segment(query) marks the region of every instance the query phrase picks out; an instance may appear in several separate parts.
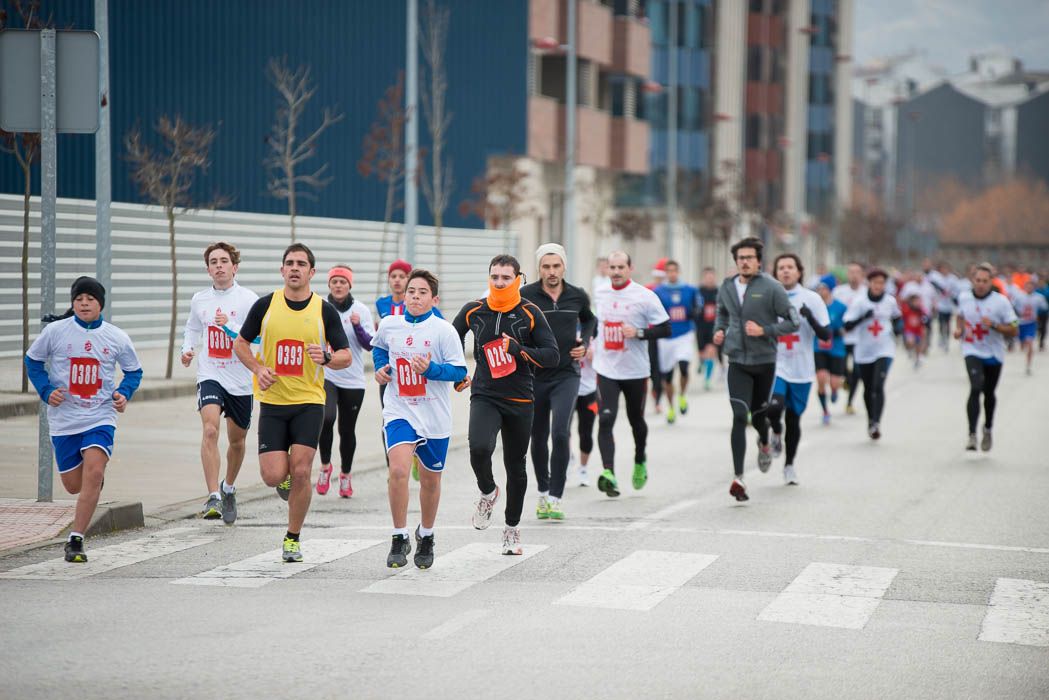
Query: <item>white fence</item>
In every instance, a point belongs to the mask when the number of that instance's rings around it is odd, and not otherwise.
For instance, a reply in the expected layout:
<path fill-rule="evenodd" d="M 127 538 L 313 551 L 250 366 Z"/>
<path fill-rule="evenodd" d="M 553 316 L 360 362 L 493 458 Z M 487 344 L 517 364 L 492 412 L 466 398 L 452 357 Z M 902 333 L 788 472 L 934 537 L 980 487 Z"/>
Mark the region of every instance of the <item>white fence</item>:
<path fill-rule="evenodd" d="M 112 207 L 112 292 L 106 308 L 112 306 L 113 320 L 131 335 L 138 347 L 163 347 L 167 341 L 171 292 L 167 222 L 161 208 L 115 202 Z M 179 290 L 179 335 L 193 294 L 209 284 L 202 255 L 207 245 L 218 240 L 230 241 L 242 251 L 238 282 L 262 295 L 283 285 L 279 273 L 282 251 L 290 242 L 290 228 L 287 216 L 227 211 L 198 211 L 176 219 L 176 243 Z M 402 226 L 391 223 L 384 252 L 382 222 L 296 217 L 297 240 L 308 245 L 316 254 L 318 271 L 313 286 L 315 292 L 326 294 L 325 271 L 336 263 L 350 265 L 354 271 L 353 296 L 372 306 L 379 282 L 386 295 L 384 268 L 404 252 Z M 517 238 L 498 231 L 444 228 L 442 239 L 442 266 L 438 272 L 435 235 L 431 227 L 417 227 L 415 265 L 435 271 L 440 277 L 441 306 L 454 314 L 465 302 L 485 292 L 488 260 L 502 251 L 516 254 Z M 21 261 L 23 201 L 20 196 L 0 195 L 0 357 L 15 357 L 21 354 Z M 76 276 L 95 273 L 95 202 L 87 200 L 58 199 L 57 215 L 57 270 L 56 311 L 68 309 L 68 289 Z M 39 198 L 32 198 L 30 219 L 29 296 L 31 338 L 39 329 L 39 273 L 40 231 Z"/>

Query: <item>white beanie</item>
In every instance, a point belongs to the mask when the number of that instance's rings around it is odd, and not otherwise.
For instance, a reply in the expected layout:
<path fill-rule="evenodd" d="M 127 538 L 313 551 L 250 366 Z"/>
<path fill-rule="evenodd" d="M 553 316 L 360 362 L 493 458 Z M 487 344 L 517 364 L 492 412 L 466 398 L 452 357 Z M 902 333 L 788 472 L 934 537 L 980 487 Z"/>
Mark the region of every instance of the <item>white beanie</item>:
<path fill-rule="evenodd" d="M 558 255 L 562 260 L 563 264 L 567 269 L 567 259 L 565 249 L 561 245 L 554 243 L 547 243 L 538 247 L 536 251 L 536 261 L 537 267 L 540 263 L 542 258 L 547 255 L 552 254 Z"/>

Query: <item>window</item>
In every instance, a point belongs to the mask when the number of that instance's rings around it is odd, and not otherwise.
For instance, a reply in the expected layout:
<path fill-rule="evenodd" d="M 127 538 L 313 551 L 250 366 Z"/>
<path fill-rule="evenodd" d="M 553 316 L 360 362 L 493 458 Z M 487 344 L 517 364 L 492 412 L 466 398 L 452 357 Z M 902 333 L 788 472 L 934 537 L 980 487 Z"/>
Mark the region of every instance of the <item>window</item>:
<path fill-rule="evenodd" d="M 564 56 L 544 55 L 540 57 L 539 84 L 539 94 L 564 102 L 566 98 L 566 60 Z"/>
<path fill-rule="evenodd" d="M 749 46 L 747 50 L 747 80 L 753 82 L 760 82 L 762 79 L 763 48 L 760 46 Z"/>
<path fill-rule="evenodd" d="M 650 28 L 652 45 L 666 46 L 668 33 L 667 24 L 667 6 L 665 2 L 660 2 L 650 1 L 646 7 Z"/>
<path fill-rule="evenodd" d="M 645 100 L 645 118 L 649 121 L 651 128 L 661 130 L 667 129 L 667 108 L 668 98 L 666 93 L 649 94 Z"/>
<path fill-rule="evenodd" d="M 750 0 L 749 5 L 749 9 L 751 13 L 762 13 L 764 10 L 764 0 Z"/>
<path fill-rule="evenodd" d="M 760 114 L 752 114 L 747 116 L 746 125 L 746 149 L 760 149 L 762 145 L 761 133 L 762 129 L 762 119 Z"/>

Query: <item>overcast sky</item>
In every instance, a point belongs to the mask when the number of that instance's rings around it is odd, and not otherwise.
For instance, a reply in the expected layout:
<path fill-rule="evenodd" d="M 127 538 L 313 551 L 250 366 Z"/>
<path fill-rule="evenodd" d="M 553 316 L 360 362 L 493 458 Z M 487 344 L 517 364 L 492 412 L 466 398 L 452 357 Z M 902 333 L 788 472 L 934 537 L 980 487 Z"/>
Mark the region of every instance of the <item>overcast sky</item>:
<path fill-rule="evenodd" d="M 999 50 L 1021 59 L 1025 67 L 1034 70 L 1049 70 L 1049 0 L 855 0 L 855 59 L 859 65 L 874 59 L 905 52 L 913 48 L 925 51 L 930 62 L 944 68 L 950 74 L 966 71 L 970 54 Z"/>

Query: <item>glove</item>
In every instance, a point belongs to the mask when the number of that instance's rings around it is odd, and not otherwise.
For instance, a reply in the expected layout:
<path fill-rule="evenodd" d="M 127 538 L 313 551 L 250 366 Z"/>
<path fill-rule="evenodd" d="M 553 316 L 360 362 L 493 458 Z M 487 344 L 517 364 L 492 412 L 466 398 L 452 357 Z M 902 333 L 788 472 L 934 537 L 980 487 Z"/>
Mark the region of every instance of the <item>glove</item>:
<path fill-rule="evenodd" d="M 521 347 L 520 342 L 504 333 L 503 336 L 503 351 L 509 355 L 516 357 L 520 355 Z"/>
<path fill-rule="evenodd" d="M 812 312 L 807 305 L 803 304 L 799 311 L 800 315 L 807 320 L 811 321 L 813 316 Z"/>
<path fill-rule="evenodd" d="M 861 319 L 862 320 L 869 319 L 867 318 L 872 318 L 874 315 L 874 309 L 873 308 L 869 309 L 868 309 Z"/>

